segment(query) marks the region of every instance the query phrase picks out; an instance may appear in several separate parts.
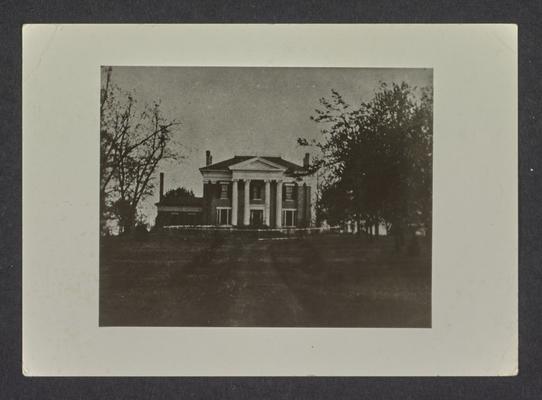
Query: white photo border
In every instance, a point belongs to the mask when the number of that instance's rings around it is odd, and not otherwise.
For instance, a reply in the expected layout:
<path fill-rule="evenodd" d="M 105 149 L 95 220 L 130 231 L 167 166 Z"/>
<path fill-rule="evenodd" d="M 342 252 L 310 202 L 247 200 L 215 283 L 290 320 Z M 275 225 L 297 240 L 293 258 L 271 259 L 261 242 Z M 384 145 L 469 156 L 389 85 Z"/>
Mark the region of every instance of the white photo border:
<path fill-rule="evenodd" d="M 500 24 L 468 25 L 332 25 L 35 25 L 23 27 L 23 373 L 28 376 L 485 376 L 518 374 L 517 277 L 517 186 L 517 26 Z M 98 327 L 98 297 L 99 213 L 98 209 L 99 115 L 100 65 L 152 66 L 241 66 L 434 68 L 434 137 L 432 329 L 350 328 L 110 328 Z"/>

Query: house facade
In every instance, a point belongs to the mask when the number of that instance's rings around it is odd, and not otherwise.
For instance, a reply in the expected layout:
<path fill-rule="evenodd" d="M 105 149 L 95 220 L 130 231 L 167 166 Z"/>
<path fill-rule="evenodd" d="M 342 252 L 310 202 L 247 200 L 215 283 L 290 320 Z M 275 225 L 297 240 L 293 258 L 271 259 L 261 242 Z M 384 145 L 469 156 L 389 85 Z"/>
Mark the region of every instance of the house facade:
<path fill-rule="evenodd" d="M 182 213 L 194 213 L 193 219 L 199 221 L 195 224 L 238 227 L 248 226 L 260 228 L 309 227 L 312 223 L 312 178 L 306 174 L 310 155 L 306 154 L 302 166 L 275 156 L 237 156 L 213 164 L 211 154 L 207 150 L 206 157 L 206 165 L 200 169 L 203 181 L 203 197 L 198 199 L 201 203 L 200 207 L 187 209 L 188 204 L 165 205 L 161 202 L 157 203 L 158 211 L 157 225 L 176 225 L 169 222 L 176 212 L 179 220 L 189 220 L 188 216 L 183 217 Z M 163 183 L 161 183 L 161 193 L 163 193 Z"/>

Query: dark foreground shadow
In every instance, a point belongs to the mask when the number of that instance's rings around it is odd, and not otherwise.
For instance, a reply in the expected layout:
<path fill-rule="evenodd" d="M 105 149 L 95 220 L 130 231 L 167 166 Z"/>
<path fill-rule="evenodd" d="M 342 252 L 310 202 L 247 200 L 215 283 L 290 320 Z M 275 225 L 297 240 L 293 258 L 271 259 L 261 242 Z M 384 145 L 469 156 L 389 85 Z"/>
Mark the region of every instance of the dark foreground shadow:
<path fill-rule="evenodd" d="M 322 235 L 278 240 L 272 238 L 224 237 L 205 238 L 151 237 L 145 241 L 111 238 L 102 241 L 100 259 L 100 326 L 227 326 L 294 327 L 410 327 L 429 328 L 431 324 L 431 253 L 425 246 L 417 257 L 394 252 L 392 239 L 384 238 L 370 242 L 358 237 L 335 235 Z"/>

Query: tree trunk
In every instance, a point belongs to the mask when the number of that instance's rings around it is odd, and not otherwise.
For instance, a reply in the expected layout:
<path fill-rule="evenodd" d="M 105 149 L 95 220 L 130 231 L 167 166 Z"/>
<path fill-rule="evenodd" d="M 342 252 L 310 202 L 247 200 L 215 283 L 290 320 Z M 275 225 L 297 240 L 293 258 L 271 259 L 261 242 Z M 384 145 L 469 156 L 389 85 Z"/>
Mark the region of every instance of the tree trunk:
<path fill-rule="evenodd" d="M 399 253 L 404 245 L 404 232 L 403 227 L 401 223 L 394 223 L 392 226 L 392 231 L 394 239 L 395 245 L 395 250 L 398 254 Z"/>
<path fill-rule="evenodd" d="M 136 219 L 136 209 L 132 207 L 124 207 L 119 215 L 119 221 L 120 233 L 125 235 L 132 233 L 135 227 Z"/>
<path fill-rule="evenodd" d="M 414 229 L 413 228 L 410 234 L 410 239 L 408 247 L 408 255 L 411 256 L 419 256 L 420 254 L 420 245 Z"/>
<path fill-rule="evenodd" d="M 357 219 L 358 227 L 358 236 L 362 236 L 363 234 L 363 226 L 361 218 L 359 218 Z"/>

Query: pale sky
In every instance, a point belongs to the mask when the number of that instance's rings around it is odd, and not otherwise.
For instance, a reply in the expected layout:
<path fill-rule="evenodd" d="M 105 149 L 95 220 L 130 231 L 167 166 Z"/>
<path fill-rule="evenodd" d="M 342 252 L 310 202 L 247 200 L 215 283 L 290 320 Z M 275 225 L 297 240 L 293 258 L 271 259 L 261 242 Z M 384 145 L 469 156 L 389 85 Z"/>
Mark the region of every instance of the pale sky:
<path fill-rule="evenodd" d="M 203 185 L 199 168 L 205 165 L 205 151 L 210 149 L 214 163 L 238 155 L 257 155 L 280 156 L 290 161 L 302 164 L 303 155 L 308 149 L 297 145 L 297 137 L 319 138 L 321 126 L 310 120 L 322 97 L 330 97 L 331 89 L 335 89 L 352 105 L 371 99 L 381 80 L 388 83 L 406 81 L 409 85 L 420 87 L 432 85 L 432 69 L 306 68 L 173 67 L 113 67 L 112 81 L 124 90 L 134 90 L 137 102 L 150 104 L 160 99 L 165 117 L 182 123 L 174 137 L 173 148 L 186 158 L 180 161 L 163 163 L 157 172 L 165 172 L 165 191 L 183 186 L 201 197 Z M 155 195 L 144 200 L 140 209 L 147 217 L 149 223 L 153 223 L 157 212 L 154 204 L 158 199 L 158 189 Z"/>

